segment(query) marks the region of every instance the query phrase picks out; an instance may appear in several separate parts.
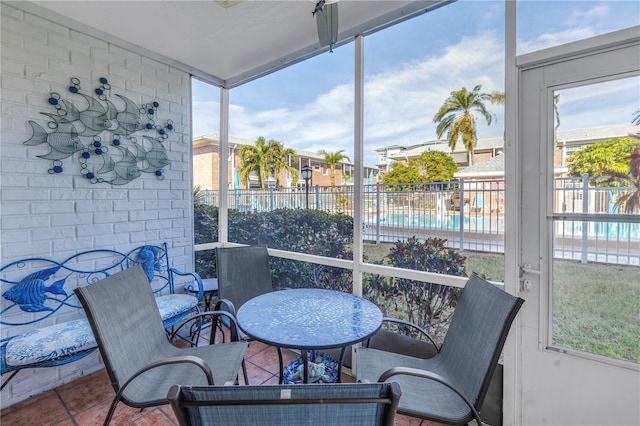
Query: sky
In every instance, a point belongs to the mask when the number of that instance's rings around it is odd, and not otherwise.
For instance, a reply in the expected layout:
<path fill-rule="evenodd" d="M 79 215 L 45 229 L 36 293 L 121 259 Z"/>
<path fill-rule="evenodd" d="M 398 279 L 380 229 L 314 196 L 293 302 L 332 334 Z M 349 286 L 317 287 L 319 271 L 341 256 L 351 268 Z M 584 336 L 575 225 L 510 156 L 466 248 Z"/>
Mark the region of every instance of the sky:
<path fill-rule="evenodd" d="M 365 63 L 364 123 L 365 165 L 374 165 L 378 159 L 376 148 L 392 145 L 409 146 L 437 139 L 433 117 L 451 91 L 481 85 L 481 92 L 504 91 L 504 2 L 462 0 L 366 37 L 364 41 Z M 230 90 L 230 136 L 254 141 L 260 136 L 278 141 L 291 148 L 315 152 L 322 149 L 332 152 L 343 150 L 351 159 L 353 154 L 353 74 L 354 42 Z M 640 24 L 640 1 L 523 1 L 518 3 L 517 52 L 521 54 Z M 562 129 L 569 129 L 629 123 L 640 106 L 640 78 L 636 77 L 619 82 L 599 85 L 597 90 L 566 89 L 561 94 Z M 213 86 L 194 80 L 193 91 L 193 137 L 219 131 L 219 90 Z M 477 135 L 479 139 L 503 136 L 504 130 L 503 106 L 487 104 L 492 116 L 491 126 L 477 116 Z M 596 112 L 586 110 L 588 104 L 600 106 Z"/>

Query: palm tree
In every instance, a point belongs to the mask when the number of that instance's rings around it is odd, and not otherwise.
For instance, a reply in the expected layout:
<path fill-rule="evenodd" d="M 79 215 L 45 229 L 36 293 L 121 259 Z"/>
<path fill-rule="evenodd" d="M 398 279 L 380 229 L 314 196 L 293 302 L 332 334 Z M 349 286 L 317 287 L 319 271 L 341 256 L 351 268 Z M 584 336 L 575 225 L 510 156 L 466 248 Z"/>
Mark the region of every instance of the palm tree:
<path fill-rule="evenodd" d="M 333 188 L 335 185 L 335 168 L 338 163 L 344 160 L 350 161 L 349 157 L 344 154 L 344 150 L 340 150 L 336 152 L 328 152 L 324 150 L 320 150 L 319 154 L 324 156 L 325 162 L 329 164 L 330 170 L 330 183 Z"/>
<path fill-rule="evenodd" d="M 290 148 L 285 148 L 283 144 L 277 143 L 272 146 L 271 172 L 276 178 L 276 184 L 279 184 L 280 171 L 284 169 L 290 172 L 292 177 L 292 181 L 291 186 L 295 186 L 298 179 L 298 170 L 287 161 L 288 157 L 290 158 L 291 162 L 297 161 L 297 155 L 294 149 Z"/>
<path fill-rule="evenodd" d="M 240 152 L 240 158 L 241 162 L 238 171 L 241 181 L 245 184 L 248 182 L 250 173 L 255 172 L 258 176 L 259 186 L 265 189 L 269 175 L 274 176 L 278 179 L 278 175 L 283 168 L 288 170 L 292 173 L 294 186 L 297 180 L 297 169 L 287 163 L 287 157 L 290 156 L 295 160 L 297 157 L 295 151 L 290 148 L 285 148 L 283 144 L 277 141 L 272 139 L 267 142 L 264 137 L 261 136 L 256 140 L 255 145 L 246 145 L 241 147 Z"/>
<path fill-rule="evenodd" d="M 633 150 L 629 158 L 629 167 L 627 176 L 621 175 L 616 176 L 625 180 L 633 189 L 622 195 L 615 204 L 618 209 L 624 205 L 625 207 L 625 213 L 629 214 L 640 213 L 640 146 L 636 146 Z M 634 118 L 632 122 L 636 127 L 640 127 L 640 109 L 634 113 Z M 636 139 L 640 139 L 640 131 L 636 131 L 630 134 L 630 136 Z"/>
<path fill-rule="evenodd" d="M 438 138 L 442 138 L 443 134 L 447 131 L 447 140 L 452 151 L 455 149 L 458 139 L 462 139 L 466 150 L 469 156 L 469 165 L 473 165 L 473 151 L 477 145 L 476 124 L 473 112 L 476 112 L 483 116 L 490 126 L 492 119 L 491 114 L 486 110 L 485 101 L 500 104 L 504 103 L 504 93 L 500 92 L 486 93 L 480 93 L 481 85 L 476 85 L 470 93 L 465 87 L 459 90 L 451 92 L 449 97 L 445 101 L 433 118 L 433 123 L 439 123 L 436 129 Z"/>
<path fill-rule="evenodd" d="M 200 185 L 193 187 L 193 193 L 194 205 L 198 206 L 205 205 L 206 205 L 206 195 L 204 191 Z"/>
<path fill-rule="evenodd" d="M 260 187 L 265 188 L 270 169 L 269 168 L 269 144 L 265 141 L 264 137 L 261 136 L 256 140 L 255 145 L 245 145 L 240 148 L 240 157 L 241 163 L 239 166 L 238 173 L 243 184 L 248 183 L 250 172 L 255 172 L 258 176 L 258 182 Z"/>

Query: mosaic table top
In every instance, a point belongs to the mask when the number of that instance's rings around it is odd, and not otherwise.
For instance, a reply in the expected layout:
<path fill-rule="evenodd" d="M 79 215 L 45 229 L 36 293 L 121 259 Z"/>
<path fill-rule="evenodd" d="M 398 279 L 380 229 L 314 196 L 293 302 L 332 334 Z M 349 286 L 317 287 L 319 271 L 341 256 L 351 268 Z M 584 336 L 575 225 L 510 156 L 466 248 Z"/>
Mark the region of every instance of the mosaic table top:
<path fill-rule="evenodd" d="M 321 289 L 288 289 L 268 293 L 255 297 L 241 306 L 237 313 L 238 324 L 247 335 L 265 343 L 282 347 L 298 349 L 317 349 L 343 347 L 365 340 L 380 328 L 382 321 L 382 313 L 376 305 L 365 299 L 343 292 Z"/>

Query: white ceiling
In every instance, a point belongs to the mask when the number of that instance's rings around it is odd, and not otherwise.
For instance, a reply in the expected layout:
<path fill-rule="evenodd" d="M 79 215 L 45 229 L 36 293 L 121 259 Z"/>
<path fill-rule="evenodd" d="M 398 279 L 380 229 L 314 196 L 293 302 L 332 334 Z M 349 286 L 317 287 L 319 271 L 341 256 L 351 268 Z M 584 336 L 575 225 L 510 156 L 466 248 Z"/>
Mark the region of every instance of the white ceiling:
<path fill-rule="evenodd" d="M 241 1 L 215 0 L 199 1 L 110 1 L 87 0 L 83 1 L 50 1 L 10 2 L 17 6 L 40 15 L 55 17 L 66 25 L 127 47 L 133 45 L 163 59 L 170 59 L 186 70 L 215 84 L 230 88 L 328 50 L 319 45 L 315 19 L 311 16 L 316 4 L 310 0 L 268 1 L 245 0 Z M 338 3 L 339 17 L 339 36 L 337 46 L 352 41 L 356 35 L 370 33 L 451 2 L 450 0 L 410 1 L 393 0 L 379 1 L 357 0 L 342 0 Z"/>

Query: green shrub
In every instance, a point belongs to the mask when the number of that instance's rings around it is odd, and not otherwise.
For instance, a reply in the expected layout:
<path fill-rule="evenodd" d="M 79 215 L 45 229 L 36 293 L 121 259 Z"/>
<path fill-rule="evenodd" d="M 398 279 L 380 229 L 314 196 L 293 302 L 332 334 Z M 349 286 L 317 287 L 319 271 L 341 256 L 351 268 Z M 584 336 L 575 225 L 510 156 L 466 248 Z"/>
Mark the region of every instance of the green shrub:
<path fill-rule="evenodd" d="M 303 209 L 279 209 L 269 212 L 248 213 L 229 210 L 229 241 L 250 245 L 264 245 L 270 248 L 317 255 L 340 259 L 353 259 L 353 220 L 350 216 Z M 409 320 L 428 330 L 437 342 L 442 339 L 461 291 L 457 288 L 411 280 L 366 274 L 364 280 L 364 295 L 382 308 L 384 316 L 392 316 Z M 465 276 L 465 258 L 454 250 L 446 248 L 444 239 L 430 238 L 423 243 L 413 237 L 405 241 L 396 242 L 382 261 L 374 262 L 403 268 L 461 276 Z M 271 258 L 271 269 L 274 287 L 281 288 L 317 287 L 349 292 L 353 292 L 352 273 L 348 270 L 279 258 Z M 218 241 L 218 208 L 197 203 L 194 210 L 195 238 L 197 244 Z M 215 277 L 215 250 L 196 252 L 196 270 L 204 277 Z"/>
<path fill-rule="evenodd" d="M 196 202 L 194 205 L 194 232 L 195 244 L 202 244 L 218 241 L 218 208 L 202 203 Z M 215 250 L 207 250 L 205 251 L 197 251 L 195 254 L 195 261 L 196 271 L 204 278 L 209 278 L 216 277 L 215 264 Z"/>
<path fill-rule="evenodd" d="M 385 316 L 397 317 L 411 321 L 430 332 L 431 336 L 437 341 L 441 342 L 448 327 L 449 321 L 461 293 L 461 289 L 426 282 L 368 274 L 365 278 L 363 291 L 366 297 L 378 304 L 383 310 Z M 397 241 L 391 248 L 389 253 L 380 263 L 402 268 L 460 276 L 465 276 L 465 258 L 454 250 L 445 247 L 447 239 L 429 238 L 423 243 L 419 242 L 414 236 L 405 241 Z"/>
<path fill-rule="evenodd" d="M 247 213 L 229 210 L 229 241 L 242 244 L 267 246 L 271 248 L 341 259 L 352 259 L 353 227 L 353 218 L 340 214 L 330 214 L 322 211 L 301 209 L 279 209 L 268 212 Z M 280 258 L 271 258 L 272 277 L 275 287 L 319 287 L 352 292 L 352 276 L 351 271 Z M 195 207 L 195 228 L 196 244 L 218 240 L 217 208 L 209 206 Z M 215 277 L 215 251 L 210 250 L 196 253 L 196 270 L 204 276 Z"/>

